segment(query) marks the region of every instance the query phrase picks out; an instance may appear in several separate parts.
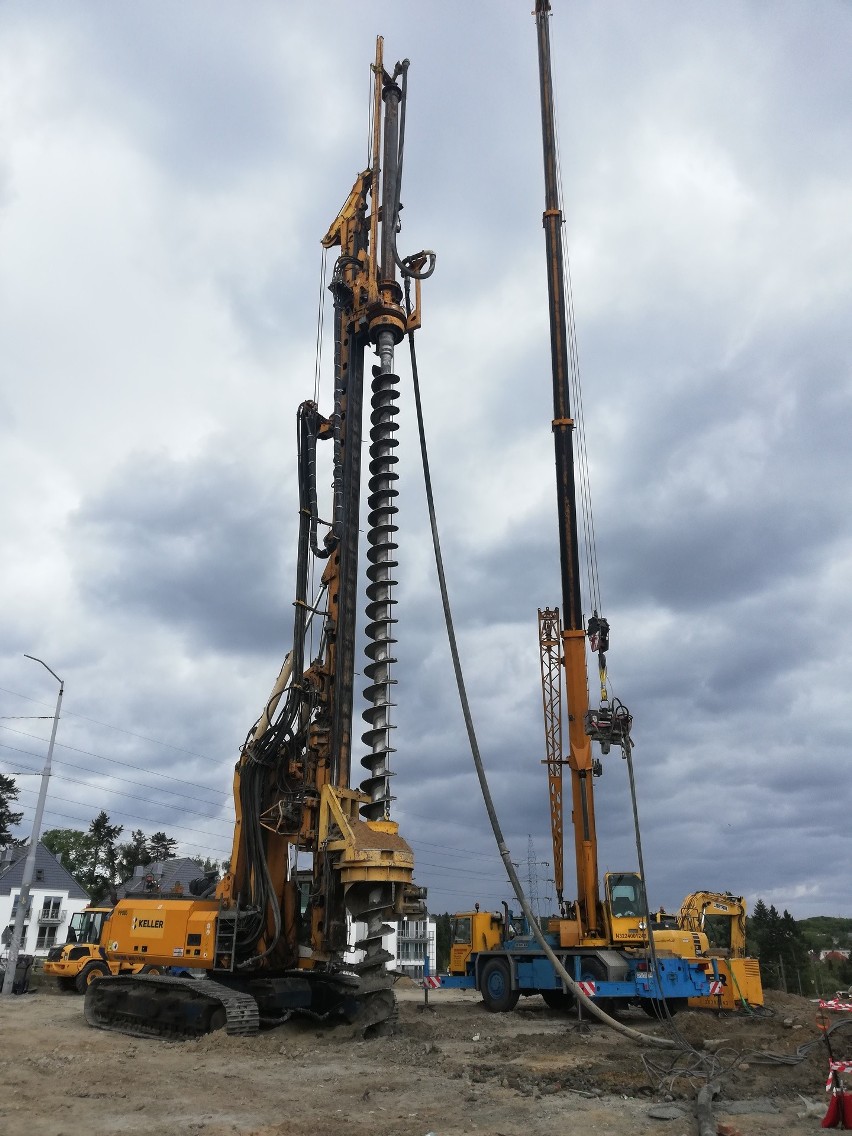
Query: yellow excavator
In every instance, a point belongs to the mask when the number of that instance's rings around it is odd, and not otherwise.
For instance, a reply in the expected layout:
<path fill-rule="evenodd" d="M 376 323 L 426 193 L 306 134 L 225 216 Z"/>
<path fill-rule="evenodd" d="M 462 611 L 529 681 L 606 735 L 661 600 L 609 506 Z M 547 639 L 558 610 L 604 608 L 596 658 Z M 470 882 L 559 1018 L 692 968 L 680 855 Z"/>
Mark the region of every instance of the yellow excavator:
<path fill-rule="evenodd" d="M 730 893 L 699 891 L 686 896 L 681 905 L 677 918 L 677 926 L 690 934 L 703 936 L 707 938 L 706 956 L 715 958 L 723 986 L 721 994 L 688 999 L 690 1007 L 735 1010 L 763 1006 L 764 1001 L 758 960 L 747 955 L 746 944 L 746 921 L 747 909 L 745 900 Z"/>
<path fill-rule="evenodd" d="M 84 1009 L 90 1025 L 147 1036 L 196 1037 L 223 1026 L 231 1034 L 253 1034 L 261 1021 L 275 1023 L 295 1012 L 355 1022 L 364 1031 L 388 1022 L 395 1006 L 382 938 L 388 921 L 423 911 L 422 894 L 413 884 L 414 857 L 390 816 L 391 695 L 393 658 L 397 403 L 400 379 L 394 372 L 394 348 L 420 326 L 420 283 L 434 268 L 434 253 L 424 252 L 402 259 L 397 251 L 408 61 L 385 71 L 380 37 L 373 66 L 371 165 L 361 173 L 321 244 L 337 253 L 329 286 L 334 302 L 334 405 L 327 417 L 309 400 L 297 410 L 299 517 L 292 645 L 272 690 L 242 748 L 234 775 L 235 825 L 229 871 L 219 883 L 198 881 L 191 894 L 120 899 L 106 919 L 101 936 L 108 957 L 122 965 L 146 967 L 148 974 L 104 976 L 88 985 Z M 357 668 L 366 675 L 363 779 L 358 789 L 350 784 L 358 590 L 362 451 L 369 459 L 366 530 L 366 661 Z M 330 459 L 331 501 L 324 521 L 318 507 L 317 450 L 324 444 Z M 364 956 L 355 966 L 345 963 L 352 924 L 366 928 L 355 946 Z M 175 964 L 206 972 L 202 980 L 149 972 Z M 368 349 L 379 358 L 365 396 L 364 368 Z M 306 858 L 312 863 L 307 897 L 300 895 L 300 879 Z M 369 398 L 369 441 L 362 419 Z M 316 564 L 325 565 L 314 591 Z"/>

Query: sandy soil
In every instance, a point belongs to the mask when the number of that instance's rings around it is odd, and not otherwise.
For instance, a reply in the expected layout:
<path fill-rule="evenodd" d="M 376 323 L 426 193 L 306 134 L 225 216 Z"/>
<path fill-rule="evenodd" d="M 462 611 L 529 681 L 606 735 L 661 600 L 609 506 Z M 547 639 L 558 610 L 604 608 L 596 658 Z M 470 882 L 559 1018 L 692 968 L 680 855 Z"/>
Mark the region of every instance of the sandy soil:
<path fill-rule="evenodd" d="M 86 1027 L 79 996 L 56 993 L 49 984 L 30 995 L 0 999 L 0 1132 L 8 1136 L 87 1136 L 203 1134 L 207 1136 L 364 1136 L 368 1134 L 534 1136 L 572 1131 L 605 1136 L 691 1136 L 698 1131 L 692 1102 L 703 1081 L 694 1071 L 701 1058 L 688 1054 L 675 1059 L 665 1051 L 639 1047 L 600 1025 L 587 1026 L 545 1007 L 538 997 L 523 1000 L 512 1014 L 486 1013 L 477 996 L 455 991 L 433 992 L 425 1011 L 422 992 L 411 986 L 397 991 L 401 1007 L 396 1035 L 364 1042 L 347 1027 L 326 1028 L 298 1020 L 253 1039 L 230 1038 L 220 1033 L 197 1042 L 178 1044 L 135 1039 Z M 744 1136 L 800 1136 L 817 1131 L 827 1104 L 825 1048 L 817 1047 L 797 1064 L 763 1063 L 769 1053 L 788 1056 L 817 1035 L 814 1005 L 799 997 L 769 994 L 769 1015 L 747 1020 L 690 1012 L 676 1017 L 683 1035 L 702 1053 L 704 1039 L 726 1041 L 714 1060 L 727 1068 L 715 1109 L 719 1122 Z M 623 1020 L 644 1031 L 663 1032 L 663 1026 L 632 1013 Z M 673 1114 L 669 1120 L 650 1115 L 661 1107 Z M 816 1104 L 808 1117 L 802 1097 Z M 852 1058 L 852 1033 L 843 1042 Z"/>

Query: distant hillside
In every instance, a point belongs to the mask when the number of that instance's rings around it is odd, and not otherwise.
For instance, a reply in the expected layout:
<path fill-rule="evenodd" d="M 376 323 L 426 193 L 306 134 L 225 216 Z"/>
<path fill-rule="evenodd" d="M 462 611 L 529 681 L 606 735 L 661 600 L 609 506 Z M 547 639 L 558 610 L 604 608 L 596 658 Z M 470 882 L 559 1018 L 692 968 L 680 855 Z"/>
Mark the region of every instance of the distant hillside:
<path fill-rule="evenodd" d="M 818 916 L 806 919 L 797 920 L 797 926 L 809 950 L 826 950 L 834 947 L 845 948 L 852 947 L 852 918 L 847 918 L 824 916 Z"/>

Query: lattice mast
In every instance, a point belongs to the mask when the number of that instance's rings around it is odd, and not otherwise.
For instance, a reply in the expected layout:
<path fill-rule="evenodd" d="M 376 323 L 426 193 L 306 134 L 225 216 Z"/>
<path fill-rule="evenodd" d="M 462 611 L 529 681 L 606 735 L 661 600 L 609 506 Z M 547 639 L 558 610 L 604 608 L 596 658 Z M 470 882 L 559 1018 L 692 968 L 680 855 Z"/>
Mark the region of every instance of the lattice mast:
<path fill-rule="evenodd" d="M 546 757 L 542 764 L 547 764 L 555 890 L 559 911 L 563 915 L 564 869 L 563 767 L 565 763 L 562 747 L 562 675 L 560 618 L 558 609 L 539 609 L 538 614 L 542 690 Z"/>

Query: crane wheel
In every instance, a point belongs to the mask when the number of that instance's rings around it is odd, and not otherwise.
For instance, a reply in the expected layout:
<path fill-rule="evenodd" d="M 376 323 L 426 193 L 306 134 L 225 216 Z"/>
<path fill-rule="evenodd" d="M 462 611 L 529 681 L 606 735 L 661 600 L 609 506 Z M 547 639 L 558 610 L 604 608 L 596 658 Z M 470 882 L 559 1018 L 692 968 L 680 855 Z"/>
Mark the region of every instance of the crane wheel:
<path fill-rule="evenodd" d="M 489 1012 L 499 1013 L 508 1012 L 514 1009 L 519 999 L 519 991 L 511 987 L 511 973 L 508 961 L 502 959 L 492 958 L 485 963 L 480 974 L 479 988 L 486 1008 Z"/>
<path fill-rule="evenodd" d="M 74 985 L 78 993 L 84 994 L 92 982 L 109 974 L 109 969 L 105 963 L 96 961 L 92 961 L 87 964 L 74 980 Z"/>
<path fill-rule="evenodd" d="M 581 965 L 581 981 L 594 981 L 596 984 L 607 980 L 607 969 L 601 960 L 594 958 L 583 958 Z M 601 1010 L 611 1016 L 617 1016 L 618 1005 L 615 999 L 596 996 L 593 1001 Z"/>

